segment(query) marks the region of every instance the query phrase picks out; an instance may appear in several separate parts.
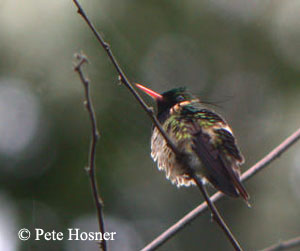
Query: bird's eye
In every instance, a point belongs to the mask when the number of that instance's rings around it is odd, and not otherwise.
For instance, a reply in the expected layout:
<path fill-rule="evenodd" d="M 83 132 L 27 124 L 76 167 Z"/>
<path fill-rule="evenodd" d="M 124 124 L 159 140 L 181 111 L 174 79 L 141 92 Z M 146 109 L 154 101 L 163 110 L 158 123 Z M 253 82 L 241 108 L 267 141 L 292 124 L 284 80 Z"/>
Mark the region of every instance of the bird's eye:
<path fill-rule="evenodd" d="M 177 101 L 179 102 L 184 101 L 184 96 L 180 95 L 177 97 Z"/>

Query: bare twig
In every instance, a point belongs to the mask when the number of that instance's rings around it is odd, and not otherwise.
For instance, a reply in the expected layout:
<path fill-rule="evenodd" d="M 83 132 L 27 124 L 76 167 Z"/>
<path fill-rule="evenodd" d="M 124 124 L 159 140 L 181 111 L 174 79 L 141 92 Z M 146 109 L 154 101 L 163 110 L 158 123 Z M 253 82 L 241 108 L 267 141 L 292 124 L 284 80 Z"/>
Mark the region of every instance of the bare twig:
<path fill-rule="evenodd" d="M 99 42 L 106 52 L 111 61 L 119 75 L 120 81 L 126 86 L 136 99 L 142 107 L 152 120 L 154 124 L 158 129 L 165 139 L 168 145 L 177 156 L 179 156 L 182 154 L 172 142 L 169 138 L 165 131 L 163 129 L 158 120 L 154 114 L 153 108 L 148 106 L 145 102 L 135 90 L 117 61 L 110 48 L 110 45 L 106 42 L 104 40 L 93 24 L 90 20 L 77 0 L 73 0 L 74 4 L 76 5 L 78 9 L 77 11 L 85 21 Z"/>
<path fill-rule="evenodd" d="M 158 247 L 162 245 L 196 218 L 196 217 L 200 215 L 208 209 L 207 204 L 204 202 L 196 208 L 190 212 L 173 225 L 166 230 L 145 247 L 141 250 L 145 251 L 154 250 L 158 248 Z M 242 175 L 241 180 L 243 181 L 247 180 L 255 175 L 262 170 L 277 158 L 297 141 L 300 139 L 300 128 L 290 136 L 274 149 L 267 155 L 262 159 L 250 168 Z M 218 192 L 211 196 L 211 201 L 215 202 L 224 196 L 224 193 Z"/>
<path fill-rule="evenodd" d="M 85 13 L 81 6 L 77 0 L 73 0 L 78 9 L 78 12 L 82 17 L 88 25 L 96 37 L 99 42 L 106 52 L 111 61 L 119 75 L 121 82 L 126 86 L 136 99 L 151 119 L 160 132 L 164 138 L 167 144 L 170 148 L 175 154 L 177 158 L 181 160 L 189 170 L 193 171 L 193 169 L 186 160 L 186 154 L 178 150 L 178 149 L 169 137 L 162 127 L 154 113 L 153 108 L 148 106 L 135 90 L 123 71 L 120 66 L 113 54 L 108 43 L 104 41 L 104 40 L 100 34 L 96 29 Z M 225 224 L 223 220 L 215 207 L 213 207 L 214 209 L 213 213 L 215 218 L 221 227 L 221 228 L 229 239 L 236 250 L 241 250 L 241 249 L 237 241 L 231 232 L 226 225 L 222 226 L 222 224 Z M 205 198 L 209 200 L 209 197 L 204 195 L 206 194 L 200 189 L 203 194 Z M 212 204 L 210 201 L 210 205 Z"/>
<path fill-rule="evenodd" d="M 89 175 L 93 196 L 97 211 L 99 229 L 103 236 L 105 231 L 104 228 L 103 205 L 103 201 L 100 196 L 97 183 L 95 169 L 96 145 L 99 137 L 99 133 L 97 127 L 97 123 L 94 109 L 90 93 L 89 81 L 84 75 L 81 68 L 83 64 L 88 62 L 86 57 L 81 54 L 76 54 L 76 58 L 79 62 L 75 65 L 74 69 L 79 75 L 81 81 L 84 87 L 85 95 L 85 99 L 84 103 L 88 112 L 90 118 L 91 124 L 92 136 L 90 150 L 89 155 L 88 166 L 86 169 Z M 100 247 L 103 251 L 107 250 L 106 240 L 103 238 L 100 243 Z"/>
<path fill-rule="evenodd" d="M 279 251 L 291 249 L 295 247 L 299 247 L 300 245 L 300 236 L 298 236 L 298 237 L 287 240 L 271 246 L 264 249 L 261 251 Z"/>
<path fill-rule="evenodd" d="M 200 178 L 196 175 L 192 175 L 192 176 L 198 187 L 202 193 L 204 197 L 206 202 L 210 209 L 214 218 L 214 219 L 217 223 L 223 230 L 223 231 L 227 236 L 227 237 L 230 241 L 235 249 L 238 250 L 242 250 L 242 247 L 241 249 L 240 245 L 234 237 L 233 239 L 233 233 L 232 235 L 231 231 L 227 225 L 224 221 L 214 204 L 211 200 L 203 183 Z"/>

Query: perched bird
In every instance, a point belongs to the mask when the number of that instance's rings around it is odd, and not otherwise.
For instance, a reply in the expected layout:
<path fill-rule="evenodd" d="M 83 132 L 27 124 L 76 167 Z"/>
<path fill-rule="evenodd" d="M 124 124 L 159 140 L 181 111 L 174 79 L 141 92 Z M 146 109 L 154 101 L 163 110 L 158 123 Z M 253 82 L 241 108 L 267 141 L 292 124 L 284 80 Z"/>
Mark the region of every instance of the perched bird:
<path fill-rule="evenodd" d="M 206 108 L 201 101 L 190 94 L 182 87 L 173 89 L 160 94 L 153 91 L 139 84 L 135 85 L 149 95 L 156 101 L 157 109 L 157 118 L 168 135 L 179 151 L 184 153 L 189 156 L 189 165 L 194 169 L 196 174 L 202 181 L 211 183 L 218 190 L 229 196 L 236 197 L 242 197 L 248 204 L 249 196 L 240 180 L 240 166 L 245 161 L 239 149 L 231 129 L 224 119 L 213 111 Z M 156 127 L 154 127 L 151 139 L 151 155 L 154 161 L 157 162 L 159 170 L 164 170 L 167 178 L 174 184 L 178 186 L 186 186 L 195 185 L 195 181 L 189 175 L 186 168 L 178 159 L 173 152 L 168 146 L 165 140 Z"/>

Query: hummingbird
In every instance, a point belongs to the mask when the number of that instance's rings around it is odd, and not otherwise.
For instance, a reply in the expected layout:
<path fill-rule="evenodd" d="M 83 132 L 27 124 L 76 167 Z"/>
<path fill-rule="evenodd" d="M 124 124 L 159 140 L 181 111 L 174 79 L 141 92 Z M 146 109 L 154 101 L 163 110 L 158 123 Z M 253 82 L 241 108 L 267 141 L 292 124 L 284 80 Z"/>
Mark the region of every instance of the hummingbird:
<path fill-rule="evenodd" d="M 240 167 L 244 162 L 244 157 L 239 149 L 234 135 L 231 129 L 227 123 L 222 117 L 212 110 L 207 108 L 200 100 L 192 95 L 183 87 L 175 88 L 160 94 L 140 84 L 136 84 L 136 86 L 155 100 L 157 108 L 156 113 L 156 117 L 171 140 L 175 145 L 179 151 L 185 153 L 189 158 L 189 164 L 203 183 L 210 183 L 218 190 L 231 197 L 242 197 L 248 205 L 249 196 L 240 179 L 241 172 Z M 169 147 L 161 134 L 154 126 L 151 138 L 151 157 L 157 164 L 159 170 L 165 171 L 166 178 L 178 187 L 196 185 L 195 181 L 189 174 L 188 170 Z"/>

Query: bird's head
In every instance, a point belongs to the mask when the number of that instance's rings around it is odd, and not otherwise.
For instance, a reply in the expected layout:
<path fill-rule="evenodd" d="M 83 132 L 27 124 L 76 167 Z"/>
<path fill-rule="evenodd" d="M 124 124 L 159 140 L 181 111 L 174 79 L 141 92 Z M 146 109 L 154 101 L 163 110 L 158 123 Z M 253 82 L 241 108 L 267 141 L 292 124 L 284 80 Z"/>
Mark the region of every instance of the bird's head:
<path fill-rule="evenodd" d="M 179 103 L 187 101 L 191 101 L 193 99 L 192 95 L 188 93 L 184 87 L 175 88 L 165 92 L 161 93 L 161 94 L 154 91 L 139 84 L 136 84 L 136 86 L 153 98 L 156 102 L 157 106 L 157 111 L 158 115 L 170 110 L 173 106 Z"/>

